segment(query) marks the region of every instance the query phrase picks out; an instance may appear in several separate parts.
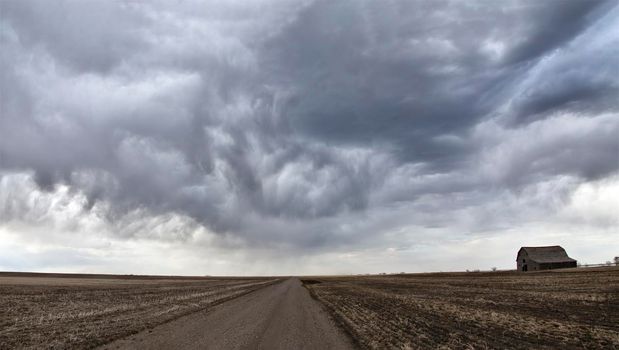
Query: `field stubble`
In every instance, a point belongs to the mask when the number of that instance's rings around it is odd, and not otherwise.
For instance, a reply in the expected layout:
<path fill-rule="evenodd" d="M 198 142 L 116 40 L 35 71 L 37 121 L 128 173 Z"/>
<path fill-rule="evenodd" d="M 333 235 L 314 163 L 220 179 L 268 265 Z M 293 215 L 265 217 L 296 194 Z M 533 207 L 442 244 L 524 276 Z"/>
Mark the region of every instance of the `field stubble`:
<path fill-rule="evenodd" d="M 87 278 L 83 277 L 33 275 L 0 274 L 0 349 L 21 348 L 91 348 L 140 331 L 247 293 L 276 282 L 274 278 L 149 278 L 113 277 Z"/>
<path fill-rule="evenodd" d="M 557 348 L 566 349 L 619 349 L 619 269 L 609 269 L 534 273 L 499 272 L 487 273 L 451 273 L 375 276 L 321 277 L 304 280 L 306 286 L 314 296 L 325 304 L 331 312 L 351 334 L 362 348 L 377 349 L 423 349 L 427 348 L 468 349 L 500 348 L 505 349 Z"/>

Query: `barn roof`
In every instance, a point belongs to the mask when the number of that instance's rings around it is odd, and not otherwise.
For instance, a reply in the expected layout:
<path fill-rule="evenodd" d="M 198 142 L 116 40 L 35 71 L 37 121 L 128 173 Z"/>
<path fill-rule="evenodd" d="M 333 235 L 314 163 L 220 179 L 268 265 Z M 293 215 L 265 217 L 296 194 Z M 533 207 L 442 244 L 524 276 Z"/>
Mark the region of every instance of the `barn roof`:
<path fill-rule="evenodd" d="M 538 263 L 570 262 L 576 261 L 568 256 L 566 252 L 562 247 L 558 246 L 543 246 L 541 247 L 523 247 L 519 250 L 518 255 L 520 255 L 522 251 L 526 252 L 528 259 Z"/>

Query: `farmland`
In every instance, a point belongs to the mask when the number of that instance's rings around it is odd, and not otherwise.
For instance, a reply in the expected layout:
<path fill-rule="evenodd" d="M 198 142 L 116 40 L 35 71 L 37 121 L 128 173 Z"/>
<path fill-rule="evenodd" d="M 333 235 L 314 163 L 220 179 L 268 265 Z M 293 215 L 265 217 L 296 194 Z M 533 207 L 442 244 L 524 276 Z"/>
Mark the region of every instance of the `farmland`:
<path fill-rule="evenodd" d="M 124 276 L 94 275 L 63 275 L 0 273 L 0 348 L 91 348 L 172 320 L 275 283 L 278 279 L 268 278 L 228 278 Z"/>
<path fill-rule="evenodd" d="M 517 349 L 610 349 L 619 348 L 619 268 L 598 268 L 528 273 L 506 272 L 439 273 L 359 276 L 323 276 L 302 278 L 303 287 L 298 278 L 243 278 L 71 275 L 0 273 L 0 348 L 94 348 L 104 344 L 109 349 L 164 348 L 351 348 L 355 346 L 367 349 L 482 349 L 486 348 Z"/>
<path fill-rule="evenodd" d="M 533 273 L 501 272 L 473 273 L 451 273 L 369 276 L 316 277 L 302 279 L 315 298 L 324 303 L 331 313 L 348 331 L 362 348 L 381 349 L 454 348 L 458 349 L 477 348 L 529 349 L 533 348 L 590 349 L 619 349 L 619 270 L 615 268 L 579 269 Z"/>

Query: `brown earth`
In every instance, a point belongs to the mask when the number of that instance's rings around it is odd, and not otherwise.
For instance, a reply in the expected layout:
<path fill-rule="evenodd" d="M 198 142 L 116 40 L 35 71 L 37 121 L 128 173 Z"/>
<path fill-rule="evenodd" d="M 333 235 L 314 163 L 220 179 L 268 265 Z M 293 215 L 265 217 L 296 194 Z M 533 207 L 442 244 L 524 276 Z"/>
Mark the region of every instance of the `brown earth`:
<path fill-rule="evenodd" d="M 58 274 L 0 273 L 0 349 L 79 348 L 92 348 L 131 334 L 137 333 L 188 314 L 207 309 L 217 304 L 268 286 L 281 280 L 276 278 L 228 278 L 161 276 L 133 276 Z"/>
<path fill-rule="evenodd" d="M 468 349 L 472 348 L 531 349 L 619 349 L 619 268 L 598 268 L 528 273 L 506 272 L 471 273 L 448 273 L 372 276 L 340 276 L 303 278 L 305 289 L 298 279 L 258 278 L 233 278 L 150 276 L 12 274 L 0 273 L 0 348 L 90 348 L 101 346 L 107 349 L 147 348 L 278 349 L 345 349 L 357 346 L 370 349 Z M 342 329 L 352 336 L 353 344 Z"/>
<path fill-rule="evenodd" d="M 325 304 L 333 315 L 353 336 L 362 348 L 373 349 L 609 349 L 619 349 L 619 268 L 602 268 L 598 269 L 575 269 L 534 273 L 502 272 L 474 273 L 449 273 L 373 276 L 314 277 L 302 279 L 314 296 Z"/>
<path fill-rule="evenodd" d="M 329 317 L 323 306 L 313 299 L 297 278 L 291 278 L 282 283 L 276 284 L 216 306 L 205 312 L 198 312 L 159 326 L 151 330 L 105 345 L 102 349 L 287 349 L 352 349 L 353 345 L 349 339 Z"/>

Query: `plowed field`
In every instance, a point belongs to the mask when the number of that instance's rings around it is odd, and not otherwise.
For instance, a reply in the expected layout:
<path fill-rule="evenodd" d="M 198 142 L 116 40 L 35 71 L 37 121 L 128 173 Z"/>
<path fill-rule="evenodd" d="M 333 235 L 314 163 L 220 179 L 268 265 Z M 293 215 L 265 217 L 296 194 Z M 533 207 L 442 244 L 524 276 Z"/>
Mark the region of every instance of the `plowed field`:
<path fill-rule="evenodd" d="M 16 274 L 0 273 L 0 349 L 27 348 L 91 348 L 152 327 L 264 287 L 278 280 L 271 278 L 220 278 L 152 277 L 73 275 Z"/>
<path fill-rule="evenodd" d="M 619 349 L 619 270 L 615 268 L 605 268 L 597 270 L 583 269 L 533 273 L 501 272 L 477 273 L 447 273 L 375 276 L 319 277 L 304 279 L 305 285 L 318 300 L 322 301 L 363 348 L 376 349 L 422 349 L 431 348 L 480 349 L 489 348 L 512 349 Z"/>

